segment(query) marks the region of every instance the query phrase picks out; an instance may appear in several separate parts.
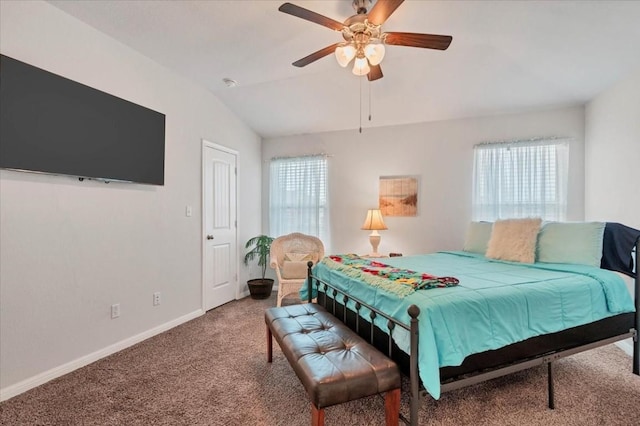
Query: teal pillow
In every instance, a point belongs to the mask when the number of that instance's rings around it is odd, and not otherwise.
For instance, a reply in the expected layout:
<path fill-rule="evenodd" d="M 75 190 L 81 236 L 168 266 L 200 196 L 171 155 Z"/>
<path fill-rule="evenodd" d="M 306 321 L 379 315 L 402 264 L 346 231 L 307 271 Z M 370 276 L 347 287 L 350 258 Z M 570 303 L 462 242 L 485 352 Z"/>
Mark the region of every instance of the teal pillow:
<path fill-rule="evenodd" d="M 538 235 L 537 250 L 537 262 L 557 263 L 580 264 L 600 267 L 605 223 L 601 222 L 549 222 L 542 227 Z"/>
<path fill-rule="evenodd" d="M 486 253 L 487 247 L 491 236 L 493 224 L 492 222 L 471 222 L 468 228 L 463 249 L 464 251 L 482 254 L 483 255 Z"/>

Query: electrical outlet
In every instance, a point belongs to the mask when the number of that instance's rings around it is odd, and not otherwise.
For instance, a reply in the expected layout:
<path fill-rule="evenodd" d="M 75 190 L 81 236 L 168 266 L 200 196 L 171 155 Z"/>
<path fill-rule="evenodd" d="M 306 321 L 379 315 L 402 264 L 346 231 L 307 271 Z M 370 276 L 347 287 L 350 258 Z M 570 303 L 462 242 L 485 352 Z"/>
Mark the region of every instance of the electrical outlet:
<path fill-rule="evenodd" d="M 161 293 L 159 292 L 155 292 L 153 295 L 153 305 L 156 306 L 160 305 L 161 303 Z"/>
<path fill-rule="evenodd" d="M 111 305 L 111 318 L 114 319 L 119 317 L 120 315 L 120 304 L 118 303 L 116 304 Z"/>

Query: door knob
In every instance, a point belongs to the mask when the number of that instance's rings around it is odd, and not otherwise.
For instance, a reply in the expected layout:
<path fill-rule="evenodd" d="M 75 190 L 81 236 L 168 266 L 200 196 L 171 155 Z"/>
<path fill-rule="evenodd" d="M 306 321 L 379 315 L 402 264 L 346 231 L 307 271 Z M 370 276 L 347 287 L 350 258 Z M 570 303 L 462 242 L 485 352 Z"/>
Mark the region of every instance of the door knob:
<path fill-rule="evenodd" d="M 212 235 L 207 235 L 207 240 L 213 240 L 214 238 L 214 236 Z"/>

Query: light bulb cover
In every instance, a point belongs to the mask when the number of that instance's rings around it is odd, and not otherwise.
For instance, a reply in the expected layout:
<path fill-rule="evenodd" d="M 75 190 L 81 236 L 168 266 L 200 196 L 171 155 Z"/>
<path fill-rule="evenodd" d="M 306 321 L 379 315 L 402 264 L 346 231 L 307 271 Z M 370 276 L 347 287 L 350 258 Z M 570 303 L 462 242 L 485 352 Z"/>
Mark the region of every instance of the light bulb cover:
<path fill-rule="evenodd" d="M 360 58 L 356 58 L 354 64 L 353 70 L 352 71 L 354 75 L 361 76 L 366 75 L 370 72 L 370 68 L 367 60 L 365 56 Z"/>
<path fill-rule="evenodd" d="M 335 53 L 336 59 L 340 66 L 346 67 L 349 63 L 356 55 L 356 50 L 354 46 L 350 44 L 346 44 L 339 46 L 335 49 Z"/>
<path fill-rule="evenodd" d="M 379 44 L 369 43 L 364 48 L 364 55 L 368 60 L 370 64 L 374 66 L 380 64 L 384 58 L 385 52 L 385 48 L 383 44 Z"/>

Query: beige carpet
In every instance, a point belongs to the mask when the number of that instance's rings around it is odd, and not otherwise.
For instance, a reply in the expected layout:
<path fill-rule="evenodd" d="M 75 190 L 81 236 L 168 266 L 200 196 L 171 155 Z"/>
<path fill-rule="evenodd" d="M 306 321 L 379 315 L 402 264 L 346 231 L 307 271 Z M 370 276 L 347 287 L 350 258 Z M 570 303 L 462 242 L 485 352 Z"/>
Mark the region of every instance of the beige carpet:
<path fill-rule="evenodd" d="M 275 295 L 268 300 L 256 301 L 248 298 L 222 306 L 201 317 L 0 404 L 1 425 L 309 425 L 310 407 L 304 390 L 276 344 L 273 364 L 266 363 L 264 309 L 275 304 Z M 631 374 L 631 358 L 614 346 L 608 346 L 561 360 L 556 366 L 556 410 L 546 408 L 546 367 L 538 368 L 446 394 L 437 402 L 428 397 L 421 406 L 420 425 L 638 425 L 640 417 L 640 377 Z M 326 414 L 326 425 L 384 425 L 383 401 L 376 396 L 328 408 Z M 408 410 L 406 387 L 403 396 L 403 412 Z"/>

